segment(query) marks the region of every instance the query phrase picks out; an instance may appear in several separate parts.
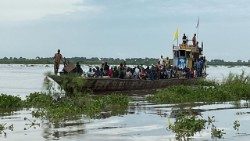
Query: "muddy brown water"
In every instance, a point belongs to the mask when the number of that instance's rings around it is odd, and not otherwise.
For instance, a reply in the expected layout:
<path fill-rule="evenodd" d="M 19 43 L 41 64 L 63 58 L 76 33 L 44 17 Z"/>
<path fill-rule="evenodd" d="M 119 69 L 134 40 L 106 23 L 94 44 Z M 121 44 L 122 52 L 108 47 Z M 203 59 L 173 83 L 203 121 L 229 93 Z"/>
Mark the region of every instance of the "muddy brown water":
<path fill-rule="evenodd" d="M 225 130 L 224 140 L 240 140 L 247 141 L 250 137 L 250 128 L 249 124 L 250 118 L 250 105 L 248 101 L 220 103 L 205 105 L 201 103 L 180 105 L 176 104 L 154 104 L 146 102 L 144 96 L 138 95 L 131 96 L 133 100 L 127 110 L 126 114 L 99 119 L 90 119 L 83 116 L 83 117 L 78 120 L 69 121 L 55 125 L 45 120 L 43 120 L 32 117 L 31 110 L 25 109 L 9 113 L 0 113 L 0 123 L 10 127 L 13 123 L 13 129 L 5 129 L 6 136 L 0 133 L 0 140 L 7 141 L 26 140 L 47 141 L 51 140 L 70 141 L 80 141 L 84 140 L 95 141 L 153 141 L 158 141 L 162 140 L 167 141 L 171 141 L 175 140 L 174 133 L 173 133 L 167 129 L 169 122 L 174 122 L 175 112 L 182 108 L 189 108 L 191 107 L 204 118 L 215 116 L 215 124 L 217 128 Z M 53 70 L 53 66 L 39 65 L 0 65 L 0 77 L 2 81 L 0 83 L 0 93 L 4 93 L 14 95 L 18 95 L 24 99 L 29 93 L 37 91 L 43 91 L 42 86 L 45 72 Z M 208 79 L 222 80 L 229 72 L 240 73 L 243 69 L 246 72 L 250 72 L 250 67 L 218 67 L 209 67 L 207 71 L 209 75 Z M 210 129 L 206 129 L 194 136 L 191 140 L 211 140 Z M 238 119 L 240 123 L 240 127 L 238 132 L 233 129 L 233 122 Z M 87 71 L 87 66 L 82 67 Z"/>

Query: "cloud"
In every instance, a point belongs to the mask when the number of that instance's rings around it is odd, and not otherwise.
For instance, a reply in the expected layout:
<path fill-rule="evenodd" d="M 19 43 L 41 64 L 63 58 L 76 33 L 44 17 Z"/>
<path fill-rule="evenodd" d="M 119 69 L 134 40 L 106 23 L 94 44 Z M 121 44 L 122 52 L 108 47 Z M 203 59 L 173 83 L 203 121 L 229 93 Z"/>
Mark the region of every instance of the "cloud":
<path fill-rule="evenodd" d="M 187 0 L 175 1 L 171 0 L 173 1 L 168 1 L 161 3 L 160 7 L 158 4 L 158 9 L 170 15 L 178 14 L 185 15 L 195 15 L 193 14 L 202 15 L 221 16 L 240 16 L 244 17 L 245 16 L 249 16 L 250 9 L 249 8 L 250 4 L 248 0 L 237 0 L 239 1 L 231 0 L 191 0 L 193 1 Z"/>
<path fill-rule="evenodd" d="M 69 14 L 76 12 L 99 12 L 100 8 L 100 7 L 93 6 L 86 4 L 86 2 L 82 0 L 0 0 L 0 21 L 4 22 L 11 21 L 23 21 L 38 20 L 48 16 L 54 15 L 58 15 Z"/>

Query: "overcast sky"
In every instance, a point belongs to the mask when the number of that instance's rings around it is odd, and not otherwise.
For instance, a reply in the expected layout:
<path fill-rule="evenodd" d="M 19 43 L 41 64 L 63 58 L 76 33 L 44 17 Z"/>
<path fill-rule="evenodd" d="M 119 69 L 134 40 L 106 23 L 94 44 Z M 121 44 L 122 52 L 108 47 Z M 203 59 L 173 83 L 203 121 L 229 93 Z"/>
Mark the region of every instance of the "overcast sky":
<path fill-rule="evenodd" d="M 72 57 L 76 56 L 83 57 L 110 57 L 117 58 L 146 57 L 159 57 L 161 55 L 172 57 L 172 45 L 177 42 L 173 42 L 173 33 L 178 27 L 180 31 L 179 41 L 184 32 L 190 39 L 196 31 L 196 27 L 198 17 L 200 18 L 199 33 L 199 40 L 204 42 L 204 48 L 205 54 L 209 60 L 216 58 L 228 60 L 234 60 L 241 59 L 246 60 L 250 59 L 250 4 L 249 0 L 0 0 L 0 58 L 7 57 L 20 57 L 33 58 L 37 56 L 44 57 L 48 57 L 53 56 L 57 49 L 61 49 L 63 56 L 68 57 Z"/>

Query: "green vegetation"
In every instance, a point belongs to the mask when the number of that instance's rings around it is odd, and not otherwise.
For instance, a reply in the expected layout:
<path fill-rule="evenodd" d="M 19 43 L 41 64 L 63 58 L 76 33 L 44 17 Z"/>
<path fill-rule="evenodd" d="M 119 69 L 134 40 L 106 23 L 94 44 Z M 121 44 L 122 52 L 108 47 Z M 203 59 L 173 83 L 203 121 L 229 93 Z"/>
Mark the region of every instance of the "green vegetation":
<path fill-rule="evenodd" d="M 54 94 L 55 88 L 53 86 L 53 82 L 52 84 L 51 80 L 47 79 L 48 77 L 52 78 L 57 82 L 60 84 L 59 89 L 64 90 L 66 92 L 66 96 L 71 97 L 77 95 L 75 94 L 84 93 L 88 93 L 88 90 L 84 88 L 84 87 L 86 80 L 87 79 L 84 79 L 78 75 L 76 74 L 70 74 L 58 76 L 56 75 L 54 75 L 48 74 L 44 82 L 44 86 L 48 92 L 48 93 L 53 95 Z"/>
<path fill-rule="evenodd" d="M 102 58 L 94 57 L 90 58 L 82 57 L 74 57 L 70 58 L 65 58 L 69 61 L 73 63 L 79 62 L 82 64 L 87 64 L 91 65 L 100 64 L 105 61 L 109 63 L 107 64 L 119 65 L 120 63 L 125 61 L 127 65 L 142 65 L 140 64 L 149 65 L 156 64 L 159 58 L 128 58 L 124 59 L 116 58 Z M 17 57 L 3 57 L 5 58 L 0 58 L 0 64 L 53 64 L 53 58 L 51 57 L 37 57 L 32 59 L 28 59 L 23 57 L 15 58 Z M 207 65 L 216 66 L 250 66 L 250 60 L 246 61 L 241 60 L 233 61 L 227 61 L 220 59 L 212 59 L 214 60 L 207 61 Z"/>
<path fill-rule="evenodd" d="M 14 127 L 12 123 L 10 126 L 8 126 L 5 124 L 0 124 L 0 134 L 4 134 L 5 138 L 7 135 L 8 134 L 4 131 L 7 129 L 13 131 Z"/>
<path fill-rule="evenodd" d="M 233 61 L 227 61 L 220 59 L 214 59 L 212 60 L 207 62 L 208 65 L 215 66 L 233 66 L 231 67 L 236 66 L 250 66 L 250 60 L 246 61 L 241 60 Z"/>
<path fill-rule="evenodd" d="M 233 124 L 234 131 L 235 130 L 238 132 L 239 131 L 240 123 L 238 120 L 235 120 Z"/>
<path fill-rule="evenodd" d="M 3 124 L 0 124 L 0 134 L 2 134 L 2 132 L 3 132 L 5 128 Z"/>
<path fill-rule="evenodd" d="M 21 109 L 24 108 L 34 108 L 33 113 L 32 111 L 33 116 L 42 118 L 47 119 L 53 122 L 80 118 L 82 116 L 87 116 L 91 118 L 102 118 L 108 117 L 114 115 L 124 114 L 126 111 L 128 106 L 129 100 L 128 96 L 120 94 L 113 93 L 109 95 L 103 96 L 94 96 L 87 92 L 82 90 L 82 86 L 84 83 L 84 79 L 82 79 L 77 76 L 67 75 L 61 77 L 62 84 L 61 87 L 62 89 L 66 88 L 68 89 L 66 95 L 62 93 L 56 93 L 54 87 L 51 82 L 47 79 L 45 79 L 44 86 L 47 90 L 47 93 L 32 93 L 25 98 L 27 99 L 22 101 L 20 97 L 2 94 L 0 96 L 0 110 L 12 109 L 17 108 Z"/>
<path fill-rule="evenodd" d="M 187 116 L 183 116 L 177 117 L 175 123 L 169 125 L 169 129 L 176 133 L 176 139 L 179 140 L 185 140 L 190 137 L 193 136 L 194 136 L 195 133 L 199 132 L 203 129 L 205 129 L 205 126 L 206 120 L 202 119 L 198 119 L 196 115 L 189 116 L 185 115 Z"/>
<path fill-rule="evenodd" d="M 27 96 L 25 102 L 24 102 L 26 107 L 28 108 L 29 107 L 42 108 L 50 105 L 53 101 L 52 97 L 49 95 L 48 94 L 35 92 L 36 93 L 31 93 L 31 94 Z"/>
<path fill-rule="evenodd" d="M 2 94 L 0 96 L 0 108 L 1 114 L 5 114 L 6 112 L 10 113 L 16 110 L 24 108 L 34 108 L 32 112 L 33 116 L 42 118 L 50 121 L 55 122 L 74 119 L 80 118 L 82 116 L 86 116 L 92 118 L 103 118 L 115 115 L 124 114 L 126 111 L 128 106 L 129 100 L 128 96 L 120 94 L 113 93 L 109 95 L 101 96 L 94 96 L 86 92 L 80 92 L 81 90 L 82 80 L 77 77 L 69 77 L 65 76 L 65 86 L 69 86 L 68 82 L 72 83 L 72 94 L 64 95 L 56 95 L 53 90 L 53 86 L 49 82 L 45 82 L 47 86 L 48 93 L 39 93 L 37 92 L 29 94 L 24 101 L 20 97 Z"/>
<path fill-rule="evenodd" d="M 219 129 L 214 125 L 215 121 L 214 116 L 212 117 L 208 117 L 208 119 L 207 120 L 202 118 L 202 116 L 196 113 L 194 113 L 194 109 L 181 109 L 177 110 L 180 111 L 176 115 L 174 124 L 169 121 L 168 129 L 175 133 L 175 136 L 177 140 L 182 140 L 186 141 L 187 140 L 191 137 L 195 135 L 196 133 L 200 132 L 205 129 L 209 129 L 210 127 L 211 133 L 211 138 L 222 138 L 225 133 L 224 130 Z"/>
<path fill-rule="evenodd" d="M 212 138 L 219 138 L 219 139 L 223 137 L 224 134 L 226 134 L 223 129 L 219 129 L 215 126 L 213 125 L 211 129 L 211 134 Z"/>
<path fill-rule="evenodd" d="M 108 64 L 119 65 L 120 63 L 125 61 L 127 65 L 142 65 L 140 64 L 149 65 L 156 64 L 158 60 L 157 58 L 129 58 L 125 59 L 113 58 L 102 58 L 94 57 L 90 58 L 82 57 L 74 57 L 70 58 L 65 58 L 69 61 L 73 63 L 79 62 L 81 64 L 87 64 L 91 65 L 100 64 L 106 61 Z M 37 57 L 33 59 L 27 59 L 22 57 L 18 58 L 12 57 L 9 58 L 5 57 L 1 59 L 0 60 L 0 64 L 53 64 L 53 58 L 51 57 L 44 58 L 42 57 Z"/>
<path fill-rule="evenodd" d="M 204 80 L 205 82 L 199 85 L 193 86 L 175 86 L 162 90 L 156 92 L 156 94 L 148 97 L 147 98 L 150 102 L 159 103 L 175 103 L 196 102 L 225 102 L 229 101 L 248 100 L 250 99 L 250 77 L 246 76 L 244 72 L 241 73 L 243 74 L 237 75 L 230 74 L 222 83 L 210 82 L 206 82 L 207 81 L 208 80 Z"/>
<path fill-rule="evenodd" d="M 0 109 L 14 109 L 22 107 L 22 103 L 23 105 L 21 98 L 16 96 L 7 95 L 5 94 L 1 94 L 0 97 Z"/>
<path fill-rule="evenodd" d="M 72 97 L 64 97 L 57 100 L 53 100 L 51 96 L 44 94 L 38 93 L 34 93 L 27 96 L 26 104 L 29 108 L 30 107 L 38 108 L 31 113 L 36 117 L 41 117 L 49 120 L 53 122 L 63 121 L 64 120 L 77 119 L 77 118 L 82 116 L 83 115 L 93 118 L 106 117 L 113 115 L 123 114 L 126 110 L 127 109 L 129 100 L 128 97 L 120 94 L 113 94 L 101 97 L 94 97 L 87 94 L 81 95 L 76 95 Z"/>
<path fill-rule="evenodd" d="M 68 95 L 68 96 L 72 96 L 78 93 L 82 93 L 84 92 L 83 87 L 86 81 L 86 80 L 81 77 L 77 76 L 73 74 L 69 75 L 62 75 L 61 77 L 62 81 L 61 86 L 60 84 L 61 89 L 65 90 Z M 54 77 L 56 77 L 55 75 Z"/>

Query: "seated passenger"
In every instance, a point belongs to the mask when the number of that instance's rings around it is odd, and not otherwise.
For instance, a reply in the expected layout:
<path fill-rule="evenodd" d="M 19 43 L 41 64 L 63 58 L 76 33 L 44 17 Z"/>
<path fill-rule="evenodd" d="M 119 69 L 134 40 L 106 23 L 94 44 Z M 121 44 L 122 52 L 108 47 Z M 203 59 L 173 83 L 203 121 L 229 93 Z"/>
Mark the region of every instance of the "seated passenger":
<path fill-rule="evenodd" d="M 133 78 L 135 79 L 139 79 L 139 74 L 140 70 L 138 65 L 137 67 L 134 68 Z"/>
<path fill-rule="evenodd" d="M 76 73 L 81 76 L 83 73 L 83 71 L 79 63 L 80 62 L 77 62 L 75 70 Z"/>
<path fill-rule="evenodd" d="M 108 74 L 109 68 L 109 64 L 108 66 L 107 62 L 104 63 L 104 69 L 103 67 L 104 71 L 104 75 L 107 76 Z"/>
<path fill-rule="evenodd" d="M 163 55 L 162 54 L 160 60 L 159 58 L 160 65 L 162 65 L 163 67 L 164 63 Z"/>
<path fill-rule="evenodd" d="M 93 72 L 92 68 L 89 68 L 89 71 L 87 73 L 87 77 L 94 77 L 95 72 Z"/>
<path fill-rule="evenodd" d="M 100 67 L 96 67 L 96 68 L 95 72 L 94 77 L 101 77 L 101 72 L 99 68 Z"/>
<path fill-rule="evenodd" d="M 114 70 L 112 66 L 108 71 L 107 75 L 111 78 L 113 77 Z"/>
<path fill-rule="evenodd" d="M 170 60 L 168 56 L 165 60 L 165 65 L 167 69 L 170 67 Z"/>
<path fill-rule="evenodd" d="M 125 75 L 126 71 L 125 73 L 125 68 L 123 64 L 124 63 L 120 63 L 120 65 L 118 69 L 119 74 L 119 78 L 122 79 L 124 79 Z"/>
<path fill-rule="evenodd" d="M 141 69 L 141 70 L 139 74 L 139 78 L 142 80 L 146 80 L 147 73 L 146 75 L 145 69 Z"/>
<path fill-rule="evenodd" d="M 117 66 L 115 66 L 113 72 L 113 78 L 118 78 L 119 76 L 119 72 L 117 68 Z"/>
<path fill-rule="evenodd" d="M 127 70 L 125 76 L 126 79 L 131 79 L 132 78 L 132 74 L 129 67 L 128 69 L 127 67 Z"/>

